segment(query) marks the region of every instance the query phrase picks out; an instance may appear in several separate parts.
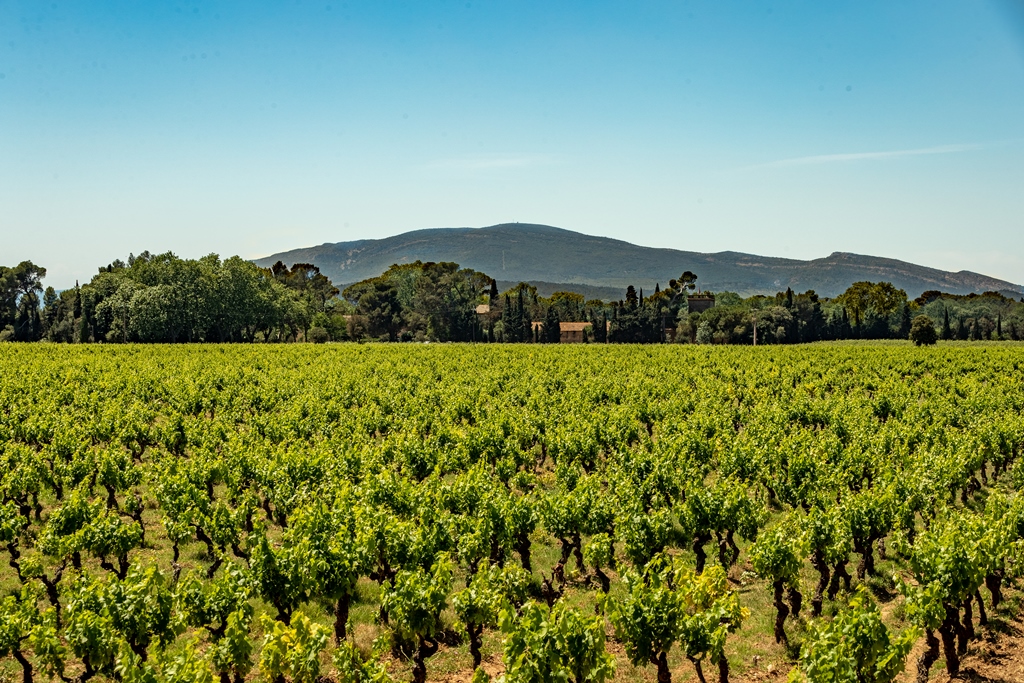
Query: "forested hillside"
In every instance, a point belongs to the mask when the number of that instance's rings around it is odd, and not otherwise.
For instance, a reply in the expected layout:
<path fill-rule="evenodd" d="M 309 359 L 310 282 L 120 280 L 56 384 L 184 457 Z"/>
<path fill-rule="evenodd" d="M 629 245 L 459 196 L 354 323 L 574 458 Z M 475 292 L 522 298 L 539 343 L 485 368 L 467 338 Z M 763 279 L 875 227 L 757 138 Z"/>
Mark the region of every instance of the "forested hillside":
<path fill-rule="evenodd" d="M 813 289 L 822 297 L 836 297 L 856 281 L 886 281 L 916 297 L 929 289 L 961 294 L 1001 291 L 1017 299 L 1024 294 L 1022 286 L 968 271 L 952 273 L 892 259 L 837 252 L 823 258 L 808 261 L 751 255 L 735 252 L 705 253 L 646 247 L 608 238 L 593 236 L 548 226 L 513 223 L 481 228 L 454 228 L 419 230 L 383 239 L 332 243 L 275 254 L 255 261 L 265 267 L 280 260 L 286 263 L 313 263 L 334 282 L 345 285 L 378 276 L 394 264 L 407 264 L 417 261 L 453 261 L 506 282 L 539 281 L 569 285 L 585 285 L 623 289 L 631 285 L 649 292 L 687 270 L 703 274 L 703 286 L 714 291 L 733 291 L 743 296 L 770 295 L 788 288 L 798 291 Z"/>

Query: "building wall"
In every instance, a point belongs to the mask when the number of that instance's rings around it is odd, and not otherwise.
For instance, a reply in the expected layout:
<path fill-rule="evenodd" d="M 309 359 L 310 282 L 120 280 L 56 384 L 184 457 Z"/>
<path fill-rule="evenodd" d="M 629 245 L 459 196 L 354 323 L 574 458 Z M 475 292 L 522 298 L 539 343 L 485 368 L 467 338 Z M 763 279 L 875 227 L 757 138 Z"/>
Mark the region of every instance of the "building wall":
<path fill-rule="evenodd" d="M 690 313 L 700 313 L 711 308 L 715 305 L 715 301 L 714 297 L 692 296 L 687 299 L 688 311 Z"/>
<path fill-rule="evenodd" d="M 562 330 L 560 333 L 560 343 L 583 343 L 584 341 L 583 332 L 575 330 Z"/>

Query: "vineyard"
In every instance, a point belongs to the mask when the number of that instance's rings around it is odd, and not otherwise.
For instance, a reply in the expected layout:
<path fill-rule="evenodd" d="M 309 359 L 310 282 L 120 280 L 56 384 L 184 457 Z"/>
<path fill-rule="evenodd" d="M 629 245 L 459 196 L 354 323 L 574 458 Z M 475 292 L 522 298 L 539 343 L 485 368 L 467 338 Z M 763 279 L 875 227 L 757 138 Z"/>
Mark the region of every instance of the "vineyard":
<path fill-rule="evenodd" d="M 880 683 L 953 673 L 991 624 L 1016 612 L 1016 580 L 1024 571 L 1024 458 L 1024 354 L 1020 346 L 815 345 L 798 347 L 399 345 L 3 346 L 0 369 L 0 681 L 268 682 L 504 681 L 508 683 L 747 680 Z"/>

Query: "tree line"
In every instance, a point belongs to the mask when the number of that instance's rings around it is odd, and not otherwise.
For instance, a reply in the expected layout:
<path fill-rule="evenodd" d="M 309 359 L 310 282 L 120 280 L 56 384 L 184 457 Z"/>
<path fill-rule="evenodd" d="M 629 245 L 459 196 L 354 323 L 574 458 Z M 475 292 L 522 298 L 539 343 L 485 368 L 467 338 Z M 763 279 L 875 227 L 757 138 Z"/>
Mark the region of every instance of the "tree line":
<path fill-rule="evenodd" d="M 500 293 L 493 277 L 451 262 L 420 262 L 394 265 L 381 275 L 339 289 L 312 264 L 278 262 L 266 269 L 236 256 L 222 260 L 216 253 L 196 260 L 145 252 L 105 266 L 86 284 L 58 292 L 42 285 L 47 270 L 27 260 L 13 267 L 0 267 L 0 341 L 107 342 L 317 342 L 354 340 L 535 343 L 559 343 L 561 322 L 584 323 L 584 341 L 598 343 L 780 344 L 849 339 L 907 339 L 915 328 L 914 341 L 1024 339 L 1024 303 L 995 292 L 962 296 L 930 291 L 913 300 L 890 283 L 856 282 L 834 299 L 820 297 L 812 290 L 743 297 L 731 292 L 700 293 L 716 302 L 705 311 L 690 311 L 689 299 L 695 293 L 698 276 L 690 271 L 647 294 L 630 285 L 620 301 L 585 300 L 580 293 L 561 291 L 544 298 L 527 282 Z"/>
<path fill-rule="evenodd" d="M 57 292 L 54 288 L 41 286 L 47 270 L 26 261 L 13 268 L 0 268 L 0 340 L 71 342 L 223 342 L 294 341 L 304 339 L 312 326 L 331 312 L 339 290 L 311 264 L 295 264 L 290 269 L 281 262 L 266 270 L 236 256 L 222 260 L 215 254 L 198 259 L 182 259 L 169 252 L 155 255 L 145 252 L 104 266 L 87 284 Z"/>

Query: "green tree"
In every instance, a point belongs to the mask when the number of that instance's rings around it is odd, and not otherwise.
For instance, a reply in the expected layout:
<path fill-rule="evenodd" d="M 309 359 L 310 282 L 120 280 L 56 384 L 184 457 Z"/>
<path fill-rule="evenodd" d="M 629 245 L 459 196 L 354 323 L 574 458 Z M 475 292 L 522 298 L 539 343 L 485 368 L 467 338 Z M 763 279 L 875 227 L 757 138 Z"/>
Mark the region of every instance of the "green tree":
<path fill-rule="evenodd" d="M 0 331 L 9 325 L 13 333 L 13 339 L 20 341 L 34 341 L 43 337 L 43 320 L 40 313 L 40 296 L 43 292 L 42 281 L 46 274 L 46 269 L 36 265 L 29 261 L 24 261 L 12 268 L 0 266 Z"/>
<path fill-rule="evenodd" d="M 357 306 L 357 313 L 365 318 L 366 326 L 366 334 L 371 337 L 386 337 L 390 341 L 395 341 L 404 322 L 402 305 L 398 297 L 398 290 L 394 285 L 386 281 L 373 282 L 372 289 L 364 293 L 359 299 Z"/>
<path fill-rule="evenodd" d="M 926 315 L 918 315 L 914 319 L 909 332 L 909 338 L 917 346 L 936 344 L 939 335 L 936 332 L 932 319 Z M 946 320 L 943 330 L 945 332 L 948 327 L 948 320 Z"/>
<path fill-rule="evenodd" d="M 511 343 L 525 341 L 523 330 L 524 330 L 524 318 L 522 290 L 518 290 L 517 299 L 512 299 L 508 293 L 505 294 L 505 301 L 502 310 L 502 316 L 501 320 L 503 333 L 503 340 Z M 530 323 L 526 319 L 525 324 Z"/>
<path fill-rule="evenodd" d="M 889 316 L 898 311 L 907 303 L 907 296 L 905 291 L 896 287 L 888 282 L 880 282 L 872 285 L 869 298 L 871 307 L 881 316 Z"/>
<path fill-rule="evenodd" d="M 337 296 L 339 291 L 327 277 L 321 273 L 318 267 L 309 263 L 294 263 L 290 269 L 282 262 L 278 261 L 269 269 L 274 279 L 293 291 L 301 298 L 311 304 L 314 310 L 322 312 L 326 309 L 327 302 Z"/>
<path fill-rule="evenodd" d="M 584 296 L 575 292 L 556 291 L 551 296 L 548 302 L 550 306 L 555 308 L 560 321 L 565 321 L 582 322 L 586 320 L 585 310 L 586 306 Z"/>
<path fill-rule="evenodd" d="M 669 287 L 672 289 L 685 294 L 686 292 L 695 290 L 698 277 L 695 273 L 687 270 L 677 279 L 669 280 Z"/>
<path fill-rule="evenodd" d="M 558 312 L 554 305 L 549 305 L 547 310 L 543 324 L 542 333 L 542 341 L 548 343 L 560 343 L 560 324 Z"/>
<path fill-rule="evenodd" d="M 842 294 L 836 299 L 852 316 L 854 320 L 854 327 L 860 331 L 866 314 L 870 311 L 880 318 L 887 318 L 898 311 L 907 301 L 906 292 L 887 282 L 874 283 L 866 281 L 860 281 L 854 283 Z"/>

